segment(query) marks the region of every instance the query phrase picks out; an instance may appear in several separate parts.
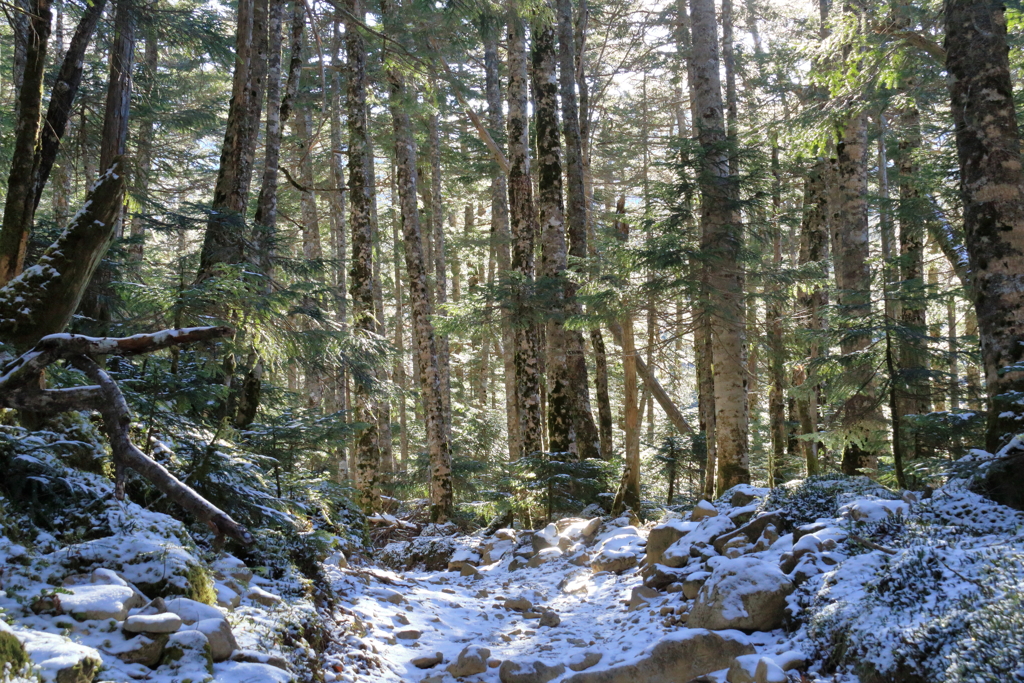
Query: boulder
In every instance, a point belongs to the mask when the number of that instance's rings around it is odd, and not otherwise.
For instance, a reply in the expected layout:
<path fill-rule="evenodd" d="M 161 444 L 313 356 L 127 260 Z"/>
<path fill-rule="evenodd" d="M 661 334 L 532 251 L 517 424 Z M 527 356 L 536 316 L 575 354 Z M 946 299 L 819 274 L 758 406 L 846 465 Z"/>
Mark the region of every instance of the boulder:
<path fill-rule="evenodd" d="M 639 561 L 635 555 L 618 553 L 614 554 L 601 552 L 591 560 L 591 568 L 595 573 L 605 571 L 619 574 L 636 567 Z"/>
<path fill-rule="evenodd" d="M 200 631 L 208 640 L 211 657 L 214 662 L 221 662 L 227 660 L 238 647 L 230 625 L 225 618 L 219 617 L 195 622 L 188 630 Z"/>
<path fill-rule="evenodd" d="M 695 506 L 692 510 L 690 516 L 690 520 L 693 521 L 698 522 L 706 518 L 718 516 L 719 512 L 709 501 L 701 500 Z"/>
<path fill-rule="evenodd" d="M 539 626 L 552 627 L 556 627 L 560 625 L 561 621 L 559 615 L 553 611 L 547 610 L 540 615 Z"/>
<path fill-rule="evenodd" d="M 745 490 L 740 487 L 736 487 L 730 498 L 730 505 L 735 508 L 743 507 L 748 505 L 758 498 L 754 490 Z"/>
<path fill-rule="evenodd" d="M 645 569 L 645 575 L 644 584 L 649 587 L 660 590 L 665 588 L 673 583 L 679 582 L 687 575 L 688 571 L 671 568 L 661 564 L 656 564 Z"/>
<path fill-rule="evenodd" d="M 410 663 L 417 668 L 422 669 L 428 669 L 440 664 L 443 660 L 443 656 L 441 652 L 437 652 L 433 655 L 428 655 L 419 657 L 412 659 Z"/>
<path fill-rule="evenodd" d="M 713 572 L 699 592 L 686 624 L 691 628 L 724 629 L 736 629 L 748 631 L 769 631 L 781 626 L 785 614 L 786 599 L 795 587 L 788 577 L 776 566 L 750 557 L 741 557 L 736 559 L 718 558 L 712 559 Z"/>
<path fill-rule="evenodd" d="M 758 517 L 732 531 L 721 534 L 712 542 L 716 551 L 724 554 L 725 547 L 736 539 L 743 539 L 751 544 L 756 543 L 769 525 L 773 526 L 777 530 L 783 528 L 783 520 L 781 514 L 777 512 L 773 512 Z"/>
<path fill-rule="evenodd" d="M 179 597 L 177 598 L 171 598 L 164 601 L 164 607 L 167 611 L 179 616 L 184 624 L 189 625 L 205 619 L 223 618 L 223 612 L 216 607 L 195 601 L 188 598 Z"/>
<path fill-rule="evenodd" d="M 627 606 L 630 612 L 649 604 L 650 600 L 657 598 L 661 595 L 657 590 L 646 586 L 639 586 L 631 588 L 630 597 Z"/>
<path fill-rule="evenodd" d="M 506 599 L 503 604 L 504 608 L 509 610 L 523 612 L 532 610 L 533 605 L 531 601 L 523 597 L 520 597 L 512 599 Z"/>
<path fill-rule="evenodd" d="M 802 525 L 795 529 L 793 533 L 793 541 L 795 545 L 800 539 L 807 535 L 815 534 L 821 531 L 828 529 L 828 525 L 818 522 Z"/>
<path fill-rule="evenodd" d="M 561 664 L 550 666 L 538 661 L 523 663 L 510 660 L 505 660 L 499 668 L 499 680 L 503 683 L 545 683 L 565 673 L 565 666 Z"/>
<path fill-rule="evenodd" d="M 743 639 L 730 634 L 716 633 L 707 630 L 686 628 L 679 631 L 659 641 L 637 659 L 600 671 L 578 673 L 566 679 L 566 683 L 678 683 L 729 667 L 734 657 L 755 652 L 754 648 Z"/>
<path fill-rule="evenodd" d="M 324 562 L 324 564 L 334 566 L 340 569 L 346 569 L 350 567 L 346 555 L 340 551 L 336 551 L 328 556 Z"/>
<path fill-rule="evenodd" d="M 127 617 L 123 625 L 123 630 L 128 633 L 137 634 L 141 633 L 158 634 L 174 633 L 184 624 L 180 616 L 171 612 L 149 615 L 139 614 Z"/>
<path fill-rule="evenodd" d="M 285 671 L 289 670 L 287 662 L 283 657 L 276 655 L 272 655 L 252 650 L 236 650 L 231 656 L 231 661 L 245 663 L 256 663 L 268 665 Z"/>
<path fill-rule="evenodd" d="M 788 677 L 783 669 L 769 657 L 762 657 L 757 664 L 754 679 L 754 683 L 788 683 Z"/>
<path fill-rule="evenodd" d="M 68 587 L 72 594 L 60 594 L 59 599 L 60 610 L 79 621 L 113 619 L 121 621 L 126 618 L 130 609 L 143 606 L 146 602 L 145 598 L 126 585 L 94 584 L 87 584 Z"/>
<path fill-rule="evenodd" d="M 503 528 L 497 530 L 494 535 L 496 539 L 514 542 L 516 541 L 516 531 L 511 528 Z"/>
<path fill-rule="evenodd" d="M 555 524 L 551 523 L 542 530 L 534 532 L 531 538 L 532 548 L 535 553 L 546 548 L 557 547 L 559 542 L 559 532 Z"/>
<path fill-rule="evenodd" d="M 470 645 L 463 649 L 459 654 L 455 662 L 447 667 L 447 672 L 456 678 L 461 678 L 478 674 L 483 673 L 488 669 L 487 662 L 490 656 L 490 650 L 486 648 Z"/>
<path fill-rule="evenodd" d="M 212 568 L 224 578 L 230 578 L 243 584 L 246 584 L 253 579 L 253 573 L 245 564 L 242 560 L 229 554 L 225 554 L 212 563 Z"/>
<path fill-rule="evenodd" d="M 99 652 L 92 648 L 81 645 L 62 636 L 39 631 L 20 631 L 18 635 L 24 652 L 37 668 L 43 679 L 60 683 L 91 683 L 102 665 L 102 660 Z"/>
<path fill-rule="evenodd" d="M 754 683 L 754 678 L 758 663 L 763 656 L 756 654 L 749 654 L 736 657 L 730 666 L 726 678 L 727 683 Z"/>
<path fill-rule="evenodd" d="M 448 562 L 447 571 L 460 571 L 466 566 L 478 566 L 481 561 L 481 556 L 474 549 L 467 547 L 462 547 L 455 551 L 452 555 Z"/>
<path fill-rule="evenodd" d="M 661 563 L 664 552 L 674 543 L 685 535 L 689 530 L 674 521 L 656 526 L 650 531 L 646 547 L 646 563 L 649 568 Z"/>
<path fill-rule="evenodd" d="M 418 640 L 422 635 L 422 631 L 415 629 L 404 629 L 406 630 L 399 631 L 395 633 L 395 637 L 399 639 L 406 640 Z"/>
<path fill-rule="evenodd" d="M 203 633 L 197 630 L 187 630 L 171 634 L 164 649 L 160 667 L 158 671 L 169 674 L 179 679 L 189 678 L 202 680 L 213 674 L 213 663 L 209 641 Z"/>
<path fill-rule="evenodd" d="M 701 588 L 711 576 L 711 573 L 702 571 L 689 574 L 682 583 L 682 593 L 687 600 L 696 598 Z"/>
<path fill-rule="evenodd" d="M 791 650 L 782 653 L 773 657 L 774 661 L 785 671 L 806 669 L 808 665 L 808 660 L 806 655 L 801 652 Z"/>
<path fill-rule="evenodd" d="M 263 589 L 258 586 L 251 586 L 246 597 L 258 604 L 268 607 L 272 607 L 283 603 L 283 599 L 279 596 Z"/>
<path fill-rule="evenodd" d="M 555 546 L 542 549 L 529 559 L 526 565 L 528 567 L 535 568 L 554 560 L 562 556 L 563 552 L 559 547 Z"/>
<path fill-rule="evenodd" d="M 602 519 L 601 517 L 594 517 L 587 522 L 582 528 L 580 533 L 585 543 L 590 543 L 599 531 L 601 525 Z"/>
<path fill-rule="evenodd" d="M 239 606 L 241 600 L 241 596 L 233 587 L 221 582 L 215 582 L 214 587 L 216 595 L 216 601 L 218 606 L 227 609 L 233 609 Z"/>
<path fill-rule="evenodd" d="M 170 636 L 166 634 L 154 634 L 150 635 L 139 635 L 116 646 L 105 650 L 127 664 L 140 664 L 147 667 L 153 667 L 157 665 L 161 658 L 165 644 Z"/>
<path fill-rule="evenodd" d="M 603 657 L 602 653 L 588 651 L 584 653 L 572 656 L 568 665 L 571 670 L 575 672 L 580 672 L 591 668 L 599 663 Z"/>
<path fill-rule="evenodd" d="M 479 570 L 473 565 L 467 563 L 463 565 L 459 571 L 461 577 L 466 577 L 473 576 L 475 577 L 480 575 Z"/>

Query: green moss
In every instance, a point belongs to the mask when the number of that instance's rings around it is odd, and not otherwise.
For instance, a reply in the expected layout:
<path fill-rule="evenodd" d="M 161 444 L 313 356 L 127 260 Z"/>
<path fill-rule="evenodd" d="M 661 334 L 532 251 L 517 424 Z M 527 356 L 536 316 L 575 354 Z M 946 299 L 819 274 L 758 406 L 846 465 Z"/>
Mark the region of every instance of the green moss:
<path fill-rule="evenodd" d="M 4 630 L 0 630 L 0 671 L 2 671 L 9 663 L 12 671 L 19 671 L 28 661 L 28 657 L 23 647 L 14 634 Z"/>
<path fill-rule="evenodd" d="M 73 666 L 59 671 L 56 676 L 57 683 L 91 683 L 102 666 L 102 661 L 89 657 L 85 657 Z"/>
<path fill-rule="evenodd" d="M 189 589 L 188 597 L 199 602 L 211 605 L 216 605 L 217 594 L 213 586 L 213 582 L 211 574 L 205 566 L 200 564 L 189 565 L 186 573 Z"/>

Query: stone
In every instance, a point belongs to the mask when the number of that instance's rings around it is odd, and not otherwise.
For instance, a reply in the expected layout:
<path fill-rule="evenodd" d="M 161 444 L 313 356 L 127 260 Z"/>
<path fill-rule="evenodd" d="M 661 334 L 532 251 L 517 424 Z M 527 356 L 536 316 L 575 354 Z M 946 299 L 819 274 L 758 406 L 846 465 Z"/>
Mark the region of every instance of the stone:
<path fill-rule="evenodd" d="M 20 631 L 18 636 L 24 651 L 44 680 L 60 683 L 91 683 L 102 666 L 102 659 L 98 650 L 85 646 L 59 635 L 38 631 Z"/>
<path fill-rule="evenodd" d="M 170 612 L 160 613 L 161 614 L 147 615 L 139 614 L 130 616 L 124 621 L 123 630 L 129 633 L 146 633 L 155 634 L 176 632 L 182 625 L 183 621 L 178 615 Z"/>
<path fill-rule="evenodd" d="M 711 572 L 694 572 L 686 577 L 682 584 L 682 592 L 685 598 L 689 600 L 696 598 L 701 588 L 711 575 Z"/>
<path fill-rule="evenodd" d="M 692 628 L 705 628 L 713 630 L 734 629 L 749 631 L 769 631 L 781 626 L 785 615 L 786 599 L 796 587 L 777 566 L 749 557 L 735 559 L 717 558 L 711 575 L 700 589 L 686 624 Z"/>
<path fill-rule="evenodd" d="M 735 508 L 743 507 L 748 505 L 752 502 L 757 499 L 757 496 L 749 492 L 741 490 L 735 490 L 730 499 L 730 505 Z"/>
<path fill-rule="evenodd" d="M 583 551 L 574 555 L 569 559 L 569 563 L 575 566 L 590 566 L 592 559 L 592 553 Z"/>
<path fill-rule="evenodd" d="M 550 666 L 539 661 L 535 661 L 527 664 L 506 659 L 499 668 L 499 680 L 503 683 L 545 683 L 565 673 L 565 665 L 561 664 Z"/>
<path fill-rule="evenodd" d="M 553 611 L 548 610 L 543 612 L 540 617 L 539 624 L 540 626 L 551 627 L 555 627 L 560 626 L 561 620 L 558 614 Z"/>
<path fill-rule="evenodd" d="M 580 672 L 593 667 L 601 661 L 603 654 L 589 651 L 579 655 L 574 655 L 571 659 L 568 665 L 571 670 L 575 672 Z"/>
<path fill-rule="evenodd" d="M 140 635 L 124 642 L 120 647 L 107 649 L 108 652 L 127 664 L 140 664 L 147 667 L 154 667 L 159 663 L 166 643 L 169 637 L 167 634 L 153 634 L 152 638 L 148 635 Z"/>
<path fill-rule="evenodd" d="M 800 539 L 807 535 L 814 534 L 825 530 L 829 527 L 825 523 L 816 522 L 817 523 L 805 524 L 795 529 L 793 533 L 793 541 L 795 545 Z"/>
<path fill-rule="evenodd" d="M 509 610 L 522 612 L 531 611 L 533 606 L 532 602 L 526 598 L 520 597 L 518 598 L 510 599 L 506 599 L 503 604 L 504 608 Z"/>
<path fill-rule="evenodd" d="M 174 676 L 182 679 L 195 677 L 201 680 L 213 674 L 213 663 L 209 641 L 203 633 L 197 630 L 187 630 L 171 634 L 164 648 L 160 669 L 168 669 Z"/>
<path fill-rule="evenodd" d="M 538 552 L 544 549 L 558 546 L 559 538 L 559 531 L 554 523 L 548 525 L 542 530 L 534 532 L 531 538 L 532 548 L 534 552 Z"/>
<path fill-rule="evenodd" d="M 619 574 L 636 567 L 638 564 L 637 556 L 629 554 L 610 556 L 600 552 L 591 562 L 591 568 L 595 573 L 604 571 Z"/>
<path fill-rule="evenodd" d="M 221 662 L 227 660 L 238 647 L 230 625 L 224 617 L 207 619 L 196 622 L 187 629 L 201 632 L 207 639 L 209 645 L 211 657 L 214 662 Z"/>
<path fill-rule="evenodd" d="M 399 639 L 406 640 L 417 640 L 421 637 L 422 633 L 421 631 L 414 629 L 406 629 L 395 633 L 395 637 Z"/>
<path fill-rule="evenodd" d="M 437 652 L 433 655 L 423 656 L 412 659 L 410 663 L 418 669 L 428 669 L 440 664 L 443 660 L 443 656 L 441 652 Z"/>
<path fill-rule="evenodd" d="M 409 625 L 410 621 L 406 615 L 402 613 L 397 613 L 392 617 L 394 621 L 400 625 Z"/>
<path fill-rule="evenodd" d="M 754 678 L 758 663 L 763 656 L 756 654 L 749 654 L 736 657 L 730 666 L 726 678 L 727 683 L 754 683 Z"/>
<path fill-rule="evenodd" d="M 137 615 L 152 615 L 164 613 L 168 611 L 164 599 L 160 597 L 157 597 L 140 608 L 134 613 Z"/>
<path fill-rule="evenodd" d="M 553 546 L 538 551 L 534 556 L 530 558 L 526 565 L 527 567 L 534 568 L 538 567 L 562 556 L 564 552 L 558 547 Z"/>
<path fill-rule="evenodd" d="M 487 662 L 490 656 L 490 650 L 486 648 L 470 645 L 463 649 L 459 654 L 455 662 L 447 667 L 447 672 L 456 678 L 461 678 L 478 674 L 483 673 L 487 670 Z"/>
<path fill-rule="evenodd" d="M 238 592 L 234 590 L 231 586 L 221 582 L 214 582 L 214 589 L 217 595 L 216 601 L 218 606 L 227 609 L 233 609 L 239 606 L 241 601 L 241 597 Z"/>
<path fill-rule="evenodd" d="M 90 578 L 90 582 L 95 584 L 128 586 L 128 583 L 114 571 L 107 568 L 101 567 L 93 570 Z"/>
<path fill-rule="evenodd" d="M 627 605 L 629 611 L 633 611 L 637 609 L 648 605 L 651 600 L 660 596 L 659 592 L 652 588 L 645 586 L 636 586 L 631 589 L 630 596 Z"/>
<path fill-rule="evenodd" d="M 213 563 L 212 568 L 219 573 L 247 585 L 253 578 L 253 573 L 245 564 L 242 560 L 229 554 L 225 554 Z"/>
<path fill-rule="evenodd" d="M 662 562 L 662 560 L 665 550 L 686 534 L 678 525 L 672 524 L 663 524 L 653 528 L 649 534 L 646 549 L 646 563 L 648 568 L 653 567 Z"/>
<path fill-rule="evenodd" d="M 347 558 L 344 553 L 340 551 L 336 551 L 327 557 L 324 563 L 328 565 L 336 566 L 340 569 L 345 569 L 349 568 L 349 564 Z"/>
<path fill-rule="evenodd" d="M 718 516 L 719 512 L 709 501 L 703 500 L 698 502 L 696 506 L 692 510 L 690 514 L 690 521 L 700 521 L 706 518 Z"/>
<path fill-rule="evenodd" d="M 285 671 L 289 670 L 287 662 L 283 657 L 276 655 L 272 655 L 251 650 L 236 650 L 231 656 L 230 660 L 236 662 L 265 664 Z"/>
<path fill-rule="evenodd" d="M 588 521 L 586 525 L 581 530 L 581 536 L 588 544 L 596 536 L 601 525 L 602 519 L 601 517 L 594 517 Z"/>
<path fill-rule="evenodd" d="M 565 683 L 678 683 L 729 667 L 735 657 L 754 652 L 754 648 L 745 641 L 729 635 L 705 630 L 683 629 L 664 638 L 639 657 L 630 661 L 601 671 L 579 673 L 567 678 Z"/>
<path fill-rule="evenodd" d="M 114 619 L 120 622 L 127 617 L 129 610 L 143 606 L 146 602 L 145 598 L 126 585 L 88 584 L 69 587 L 71 594 L 60 594 L 59 599 L 60 610 L 79 621 Z"/>
<path fill-rule="evenodd" d="M 732 538 L 725 544 L 719 552 L 727 557 L 732 558 L 738 557 L 742 555 L 747 551 L 752 549 L 751 545 L 748 541 L 745 536 L 740 535 Z"/>
<path fill-rule="evenodd" d="M 488 668 L 497 668 L 502 664 L 502 660 L 492 657 L 487 661 Z"/>
<path fill-rule="evenodd" d="M 516 542 L 516 530 L 509 528 L 503 528 L 497 530 L 494 535 L 496 539 L 509 541 Z"/>
<path fill-rule="evenodd" d="M 478 576 L 480 573 L 478 569 L 474 566 L 470 564 L 466 563 L 461 567 L 460 572 L 460 576 L 465 577 L 474 576 Z"/>
<path fill-rule="evenodd" d="M 770 657 L 762 657 L 758 662 L 755 670 L 754 683 L 788 683 L 788 677 L 783 669 L 776 664 Z"/>
<path fill-rule="evenodd" d="M 223 612 L 216 607 L 195 601 L 188 598 L 178 597 L 180 598 L 171 598 L 164 601 L 164 606 L 166 610 L 179 616 L 185 625 L 190 625 L 202 620 L 208 619 L 223 618 Z"/>
<path fill-rule="evenodd" d="M 258 586 L 250 587 L 246 597 L 259 604 L 268 607 L 272 607 L 283 603 L 283 599 L 277 595 L 267 591 Z"/>
<path fill-rule="evenodd" d="M 798 670 L 803 670 L 807 668 L 808 664 L 808 658 L 804 653 L 797 651 L 789 650 L 773 657 L 776 664 L 785 671 Z"/>
<path fill-rule="evenodd" d="M 770 525 L 777 529 L 783 528 L 784 521 L 780 513 L 774 512 L 760 516 L 733 530 L 722 534 L 713 541 L 713 546 L 718 553 L 723 554 L 725 547 L 739 537 L 751 544 L 756 543 L 766 528 Z"/>

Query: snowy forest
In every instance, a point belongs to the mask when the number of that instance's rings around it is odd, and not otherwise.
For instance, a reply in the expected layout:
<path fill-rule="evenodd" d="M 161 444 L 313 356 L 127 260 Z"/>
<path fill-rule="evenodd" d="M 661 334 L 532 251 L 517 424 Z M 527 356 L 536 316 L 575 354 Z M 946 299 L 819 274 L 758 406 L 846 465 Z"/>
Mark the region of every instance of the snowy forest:
<path fill-rule="evenodd" d="M 2 0 L 0 57 L 0 401 L 0 682 L 288 683 L 1000 683 L 1024 680 L 1024 187 L 1018 116 L 1024 111 L 1024 9 L 991 0 L 154 0 Z"/>

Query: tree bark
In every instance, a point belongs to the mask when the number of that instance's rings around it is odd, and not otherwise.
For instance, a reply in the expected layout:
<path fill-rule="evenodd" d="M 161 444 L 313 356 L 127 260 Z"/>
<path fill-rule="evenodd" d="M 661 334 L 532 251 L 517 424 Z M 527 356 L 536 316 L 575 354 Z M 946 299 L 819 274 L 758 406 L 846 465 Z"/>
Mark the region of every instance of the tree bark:
<path fill-rule="evenodd" d="M 1020 342 L 1024 337 L 1024 206 L 1020 146 L 1009 67 L 1004 10 L 1001 5 L 973 0 L 946 0 L 945 7 L 947 64 L 963 200 L 965 240 L 970 260 L 972 286 L 989 402 L 986 448 L 995 454 L 1020 433 L 1024 408 L 1020 407 L 1024 388 L 1024 346 Z M 990 474 L 988 491 L 997 501 L 1021 503 L 1019 471 L 1013 479 L 999 483 Z"/>
<path fill-rule="evenodd" d="M 34 169 L 38 147 L 47 45 L 50 34 L 52 13 L 49 0 L 35 0 L 30 11 L 25 46 L 25 64 L 19 91 L 12 160 L 8 181 L 2 226 L 0 230 L 0 286 L 5 284 L 22 272 L 32 221 L 32 214 L 35 204 L 33 193 Z"/>
<path fill-rule="evenodd" d="M 145 116 L 139 125 L 133 193 L 136 201 L 143 207 L 147 207 L 149 201 L 150 175 L 152 170 L 153 150 L 156 123 L 155 116 Z M 141 95 L 152 102 L 155 95 L 155 88 L 159 58 L 159 49 L 155 30 L 150 30 L 145 37 L 145 50 Z M 141 213 L 137 210 L 132 216 L 130 227 L 130 235 L 133 241 L 129 248 L 129 257 L 131 261 L 138 262 L 142 261 L 144 253 L 145 225 Z"/>
<path fill-rule="evenodd" d="M 433 312 L 428 292 L 427 265 L 424 256 L 417 201 L 416 151 L 408 109 L 412 100 L 402 73 L 394 66 L 386 72 L 390 87 L 389 107 L 393 121 L 398 173 L 398 189 L 401 200 L 405 258 L 409 284 L 409 298 L 411 307 L 421 389 L 424 399 L 428 451 L 431 464 L 431 521 L 445 521 L 453 512 L 453 493 L 451 475 L 451 451 L 448 436 L 450 429 L 445 425 L 440 372 L 438 366 L 436 338 L 431 320 Z M 396 7 L 392 0 L 383 0 L 382 11 L 390 35 L 396 35 L 400 20 L 396 14 Z"/>
<path fill-rule="evenodd" d="M 738 212 L 736 180 L 730 171 L 729 156 L 724 146 L 727 139 L 723 111 L 717 44 L 717 29 L 714 5 L 711 0 L 690 0 L 693 29 L 693 67 L 695 86 L 693 90 L 697 108 L 697 132 L 702 151 L 701 198 L 702 252 L 707 265 L 706 278 L 710 306 L 709 323 L 711 329 L 716 419 L 717 493 L 721 493 L 732 486 L 750 481 L 747 445 L 748 413 L 745 353 L 746 334 L 743 296 L 744 274 L 739 255 L 743 240 L 743 230 Z"/>
<path fill-rule="evenodd" d="M 534 288 L 534 250 L 535 236 L 538 232 L 530 170 L 527 95 L 527 61 L 524 22 L 514 11 L 509 14 L 508 35 L 509 70 L 508 103 L 509 172 L 508 185 L 512 247 L 511 267 L 517 277 L 511 307 L 515 321 L 514 347 L 517 410 L 522 451 L 516 457 L 542 451 L 541 383 L 538 335 L 529 300 Z"/>

